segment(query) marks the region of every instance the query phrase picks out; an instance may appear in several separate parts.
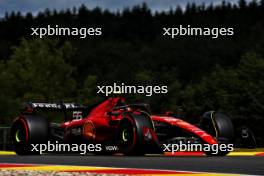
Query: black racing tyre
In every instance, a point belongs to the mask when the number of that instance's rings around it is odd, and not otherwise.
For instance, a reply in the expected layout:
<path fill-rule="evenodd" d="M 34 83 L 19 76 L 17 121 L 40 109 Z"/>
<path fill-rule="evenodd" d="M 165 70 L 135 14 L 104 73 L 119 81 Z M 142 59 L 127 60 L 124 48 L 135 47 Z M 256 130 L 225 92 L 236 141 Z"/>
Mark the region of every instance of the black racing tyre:
<path fill-rule="evenodd" d="M 49 126 L 47 119 L 43 117 L 35 115 L 25 115 L 15 119 L 11 127 L 11 141 L 15 152 L 19 155 L 26 155 L 39 154 L 39 152 L 37 151 L 32 151 L 33 148 L 31 144 L 38 144 L 47 143 L 48 138 Z"/>
<path fill-rule="evenodd" d="M 201 123 L 201 127 L 207 132 L 213 136 L 219 138 L 224 138 L 231 142 L 233 141 L 234 135 L 234 128 L 230 118 L 224 114 L 223 114 L 219 112 L 210 111 L 205 113 L 204 114 Z"/>
<path fill-rule="evenodd" d="M 227 144 L 225 145 L 231 144 L 234 138 L 234 128 L 230 118 L 224 114 L 219 112 L 209 111 L 205 113 L 204 114 L 200 124 L 201 128 L 204 130 L 209 134 L 213 136 L 217 139 L 219 145 L 222 144 Z M 228 151 L 220 151 L 216 154 L 213 154 L 209 152 L 206 152 L 207 155 L 212 155 L 223 156 L 228 154 L 230 152 Z"/>
<path fill-rule="evenodd" d="M 150 117 L 145 114 L 137 115 L 131 114 L 127 114 L 120 122 L 119 124 L 117 136 L 117 145 L 119 149 L 119 152 L 123 153 L 125 155 L 143 155 L 147 152 L 151 145 L 155 145 L 155 139 L 153 139 L 153 133 L 148 135 L 150 135 L 149 138 L 150 139 L 146 139 L 145 140 L 146 136 L 144 138 L 144 129 L 150 129 L 154 132 L 154 128 L 151 120 Z M 150 130 L 149 133 L 151 133 Z"/>

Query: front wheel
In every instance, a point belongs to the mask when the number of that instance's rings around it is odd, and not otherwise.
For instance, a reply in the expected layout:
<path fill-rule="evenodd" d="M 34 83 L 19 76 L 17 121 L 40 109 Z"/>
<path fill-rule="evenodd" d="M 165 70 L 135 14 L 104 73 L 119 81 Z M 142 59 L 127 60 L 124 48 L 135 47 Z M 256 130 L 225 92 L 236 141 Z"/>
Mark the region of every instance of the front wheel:
<path fill-rule="evenodd" d="M 200 124 L 201 128 L 204 130 L 209 134 L 216 138 L 218 145 L 224 144 L 227 145 L 231 146 L 229 145 L 232 143 L 234 136 L 234 128 L 230 118 L 226 115 L 218 112 L 211 111 L 204 113 L 204 114 Z M 217 154 L 213 154 L 212 152 L 206 152 L 207 155 L 214 156 L 224 156 L 228 154 L 230 149 L 227 151 L 218 151 Z"/>

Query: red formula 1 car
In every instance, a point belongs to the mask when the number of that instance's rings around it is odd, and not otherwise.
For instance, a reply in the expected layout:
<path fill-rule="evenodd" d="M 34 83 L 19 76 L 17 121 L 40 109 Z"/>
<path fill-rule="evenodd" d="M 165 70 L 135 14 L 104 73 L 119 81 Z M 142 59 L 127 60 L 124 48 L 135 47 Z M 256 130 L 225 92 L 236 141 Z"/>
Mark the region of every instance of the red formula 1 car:
<path fill-rule="evenodd" d="M 151 115 L 147 104 L 126 104 L 123 98 L 109 98 L 93 108 L 89 108 L 85 106 L 69 103 L 27 103 L 17 118 L 13 121 L 11 129 L 11 137 L 15 152 L 20 155 L 33 154 L 31 148 L 32 144 L 40 144 L 49 141 L 66 143 L 102 144 L 102 146 L 115 145 L 118 149 L 115 153 L 122 153 L 126 155 L 143 155 L 147 153 L 157 153 L 164 152 L 164 146 L 170 146 L 166 144 L 190 143 L 214 145 L 223 142 L 227 143 L 231 141 L 233 137 L 233 127 L 229 118 L 221 113 L 209 112 L 205 113 L 199 126 L 188 123 L 176 117 L 161 115 Z M 48 114 L 52 112 L 62 112 L 64 115 L 64 121 L 57 123 L 51 122 L 51 119 L 55 119 L 59 117 L 45 117 L 40 113 L 44 111 Z M 215 155 L 226 155 L 229 151 L 221 151 Z M 102 147 L 102 152 L 107 154 L 106 148 Z M 205 153 L 212 156 L 212 152 L 208 151 Z"/>

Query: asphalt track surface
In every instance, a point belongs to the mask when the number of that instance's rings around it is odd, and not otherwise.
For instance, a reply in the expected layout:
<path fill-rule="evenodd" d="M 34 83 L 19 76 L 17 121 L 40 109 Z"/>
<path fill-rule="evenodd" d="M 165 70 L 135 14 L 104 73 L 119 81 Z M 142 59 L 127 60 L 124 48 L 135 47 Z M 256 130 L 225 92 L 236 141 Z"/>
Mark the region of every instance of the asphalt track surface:
<path fill-rule="evenodd" d="M 207 172 L 230 173 L 248 174 L 255 175 L 264 175 L 264 157 L 248 156 L 237 156 L 215 157 L 211 157 L 199 156 L 195 157 L 191 156 L 149 156 L 140 157 L 124 156 L 104 156 L 64 155 L 52 155 L 30 156 L 4 155 L 0 156 L 0 163 L 18 163 L 41 164 L 71 165 L 90 166 L 115 167 L 130 168 L 158 169 L 173 170 L 194 171 Z"/>

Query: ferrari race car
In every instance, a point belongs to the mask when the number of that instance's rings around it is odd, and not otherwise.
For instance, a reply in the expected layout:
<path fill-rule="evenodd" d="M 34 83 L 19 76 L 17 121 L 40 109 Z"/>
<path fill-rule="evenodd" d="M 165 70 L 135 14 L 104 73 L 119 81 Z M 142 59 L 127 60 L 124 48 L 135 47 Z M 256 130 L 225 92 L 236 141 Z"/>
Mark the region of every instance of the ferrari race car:
<path fill-rule="evenodd" d="M 221 113 L 211 111 L 204 114 L 201 121 L 198 125 L 193 125 L 181 119 L 174 116 L 162 115 L 151 115 L 148 104 L 126 104 L 124 98 L 118 97 L 107 99 L 95 107 L 88 107 L 72 103 L 26 103 L 18 117 L 14 119 L 11 128 L 11 138 L 14 150 L 18 155 L 37 154 L 36 151 L 32 151 L 32 144 L 40 144 L 49 141 L 72 144 L 73 143 L 97 144 L 117 146 L 117 151 L 111 151 L 111 154 L 116 153 L 121 153 L 125 155 L 143 155 L 147 153 L 161 153 L 165 151 L 164 146 L 169 149 L 170 144 L 174 144 L 185 143 L 214 145 L 223 143 L 227 144 L 231 142 L 234 135 L 233 125 L 228 117 Z M 52 112 L 63 114 L 63 121 L 58 123 L 51 122 L 55 117 L 44 117 L 42 112 L 49 114 Z M 216 154 L 206 150 L 206 155 L 226 155 L 229 151 L 220 151 Z M 106 148 L 102 147 L 101 153 L 107 154 Z"/>

